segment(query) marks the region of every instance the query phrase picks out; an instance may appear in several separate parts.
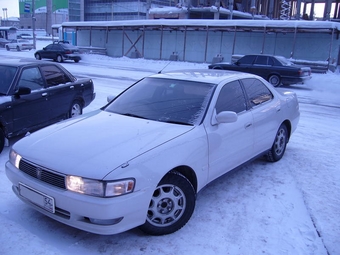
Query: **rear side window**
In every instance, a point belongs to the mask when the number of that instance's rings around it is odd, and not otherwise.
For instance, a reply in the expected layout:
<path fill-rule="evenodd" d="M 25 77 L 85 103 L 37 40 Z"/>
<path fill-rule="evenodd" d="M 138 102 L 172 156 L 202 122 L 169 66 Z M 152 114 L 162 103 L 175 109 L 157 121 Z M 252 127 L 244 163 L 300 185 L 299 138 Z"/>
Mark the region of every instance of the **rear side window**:
<path fill-rule="evenodd" d="M 241 58 L 237 61 L 238 63 L 244 65 L 242 64 L 251 65 L 254 61 L 256 56 L 252 55 L 247 55 Z"/>
<path fill-rule="evenodd" d="M 71 82 L 71 80 L 65 72 L 57 66 L 53 65 L 45 65 L 47 66 L 42 66 L 41 69 L 46 80 L 48 87 L 55 86 L 60 84 L 64 84 L 70 82 Z"/>
<path fill-rule="evenodd" d="M 241 80 L 244 86 L 249 102 L 252 107 L 259 105 L 265 102 L 270 101 L 273 97 L 271 91 L 267 88 L 268 87 L 259 80 L 254 78 L 246 78 L 248 79 L 243 79 Z"/>
<path fill-rule="evenodd" d="M 268 57 L 266 56 L 258 56 L 254 64 L 261 65 L 268 65 Z"/>

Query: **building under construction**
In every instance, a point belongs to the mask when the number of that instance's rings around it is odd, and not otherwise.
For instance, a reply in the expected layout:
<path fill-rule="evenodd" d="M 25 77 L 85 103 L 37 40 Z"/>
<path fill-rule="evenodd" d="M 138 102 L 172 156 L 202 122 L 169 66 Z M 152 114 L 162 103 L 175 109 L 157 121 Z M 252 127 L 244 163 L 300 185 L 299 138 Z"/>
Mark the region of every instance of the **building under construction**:
<path fill-rule="evenodd" d="M 104 21 L 127 20 L 154 19 L 259 19 L 282 20 L 316 20 L 314 19 L 340 21 L 340 0 L 34 0 L 32 1 L 19 1 L 20 17 L 20 22 L 19 29 L 33 29 L 33 19 L 37 29 L 44 29 L 50 34 L 52 25 L 70 21 Z M 316 8 L 323 10 L 323 15 L 316 17 L 315 12 Z"/>

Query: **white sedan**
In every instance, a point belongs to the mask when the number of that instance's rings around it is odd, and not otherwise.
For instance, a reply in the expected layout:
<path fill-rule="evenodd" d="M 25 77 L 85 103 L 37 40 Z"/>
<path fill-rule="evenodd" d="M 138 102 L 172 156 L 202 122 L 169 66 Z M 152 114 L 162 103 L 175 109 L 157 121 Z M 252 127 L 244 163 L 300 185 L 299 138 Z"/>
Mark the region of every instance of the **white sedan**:
<path fill-rule="evenodd" d="M 34 47 L 33 43 L 26 39 L 14 39 L 16 40 L 12 40 L 11 42 L 6 44 L 5 47 L 7 50 L 8 51 L 12 49 L 14 49 L 18 51 L 25 50 L 30 50 L 34 48 Z"/>
<path fill-rule="evenodd" d="M 20 140 L 12 147 L 9 160 L 6 164 L 6 173 L 13 185 L 13 190 L 18 197 L 40 212 L 62 223 L 90 232 L 101 234 L 113 234 L 122 232 L 138 226 L 147 234 L 160 235 L 172 233 L 183 227 L 190 218 L 194 210 L 197 193 L 210 182 L 229 171 L 254 158 L 264 155 L 271 163 L 280 160 L 284 154 L 288 142 L 299 121 L 299 106 L 295 93 L 287 92 L 280 92 L 262 78 L 249 74 L 217 70 L 183 70 L 154 75 L 140 80 L 115 98 L 101 109 L 51 126 L 31 134 Z"/>

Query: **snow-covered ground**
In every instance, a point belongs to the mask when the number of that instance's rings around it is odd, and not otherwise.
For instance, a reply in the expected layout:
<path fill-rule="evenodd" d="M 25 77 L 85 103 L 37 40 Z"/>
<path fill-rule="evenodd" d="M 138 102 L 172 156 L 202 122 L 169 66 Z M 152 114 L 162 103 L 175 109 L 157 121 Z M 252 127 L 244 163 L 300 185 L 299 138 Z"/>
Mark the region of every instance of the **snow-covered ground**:
<path fill-rule="evenodd" d="M 117 235 L 106 236 L 96 235 L 72 228 L 43 216 L 23 203 L 13 194 L 10 183 L 5 174 L 5 163 L 8 157 L 9 147 L 5 147 L 0 157 L 0 254 L 48 254 L 123 254 L 127 255 L 144 254 L 164 254 L 171 255 L 180 254 L 195 255 L 199 254 L 248 255 L 266 254 L 309 255 L 340 255 L 340 105 L 340 74 L 338 73 L 313 74 L 313 78 L 304 85 L 294 85 L 289 88 L 297 93 L 300 103 L 301 119 L 297 130 L 293 135 L 282 160 L 276 163 L 269 163 L 259 159 L 227 174 L 210 184 L 198 194 L 196 208 L 188 224 L 179 231 L 170 235 L 157 237 L 144 235 L 137 228 Z M 165 70 L 187 68 L 207 68 L 207 64 L 175 62 L 158 61 L 123 58 L 115 59 L 104 56 L 86 55 L 80 63 L 69 62 L 62 64 L 78 77 L 93 77 L 97 96 L 93 103 L 84 112 L 97 109 L 106 103 L 107 95 L 118 93 L 136 80 L 165 68 Z M 0 49 L 0 56 L 2 60 L 33 58 L 33 52 L 10 52 Z M 38 41 L 37 48 L 49 43 Z M 10 144 L 14 143 L 16 139 L 11 139 Z"/>

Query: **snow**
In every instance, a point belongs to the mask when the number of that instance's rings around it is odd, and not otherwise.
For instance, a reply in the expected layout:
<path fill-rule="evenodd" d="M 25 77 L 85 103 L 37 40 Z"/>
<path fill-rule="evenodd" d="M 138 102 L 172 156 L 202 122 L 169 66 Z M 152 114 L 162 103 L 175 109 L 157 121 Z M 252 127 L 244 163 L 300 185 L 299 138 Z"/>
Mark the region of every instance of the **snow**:
<path fill-rule="evenodd" d="M 118 27 L 139 26 L 198 26 L 202 27 L 206 26 L 213 27 L 252 27 L 275 28 L 283 28 L 316 29 L 331 29 L 340 30 L 340 22 L 320 21 L 292 20 L 253 20 L 241 19 L 223 20 L 201 19 L 182 19 L 178 20 L 174 19 L 149 19 L 147 20 L 135 20 L 113 21 L 71 22 L 63 22 L 62 25 L 64 27 L 107 27 L 114 26 Z"/>
<path fill-rule="evenodd" d="M 118 235 L 104 236 L 88 233 L 62 224 L 40 214 L 19 200 L 11 190 L 11 184 L 5 175 L 5 163 L 8 159 L 9 145 L 0 155 L 0 227 L 0 246 L 2 255 L 25 254 L 33 255 L 76 254 L 164 254 L 168 255 L 179 254 L 195 255 L 200 254 L 248 255 L 267 254 L 303 255 L 307 254 L 324 255 L 338 255 L 340 248 L 340 169 L 340 134 L 340 73 L 314 74 L 312 79 L 303 85 L 293 85 L 288 88 L 297 93 L 300 103 L 301 118 L 297 129 L 290 140 L 284 158 L 276 163 L 269 163 L 262 159 L 256 160 L 240 168 L 230 172 L 211 183 L 198 194 L 196 208 L 190 221 L 179 231 L 169 235 L 157 237 L 145 235 L 136 228 Z M 69 62 L 62 64 L 78 77 L 93 77 L 97 97 L 85 112 L 97 109 L 105 104 L 107 95 L 118 93 L 140 78 L 157 72 L 164 68 L 165 70 L 187 68 L 207 68 L 207 64 L 197 63 L 173 62 L 123 58 L 114 58 L 98 55 L 86 55 L 80 63 Z M 33 59 L 33 51 L 20 52 L 0 50 L 1 59 Z M 37 41 L 38 48 L 49 43 Z M 14 143 L 18 138 L 10 139 L 10 145 Z"/>

